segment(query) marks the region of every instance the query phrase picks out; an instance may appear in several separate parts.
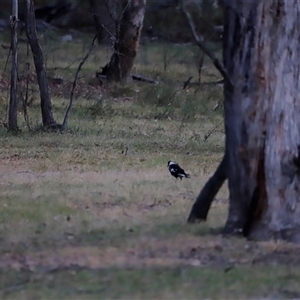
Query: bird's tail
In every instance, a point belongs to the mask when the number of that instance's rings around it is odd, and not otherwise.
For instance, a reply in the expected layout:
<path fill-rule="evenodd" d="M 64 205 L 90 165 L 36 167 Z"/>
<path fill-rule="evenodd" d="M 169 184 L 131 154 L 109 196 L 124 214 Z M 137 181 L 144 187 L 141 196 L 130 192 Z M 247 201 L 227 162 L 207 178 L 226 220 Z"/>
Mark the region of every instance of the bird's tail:
<path fill-rule="evenodd" d="M 185 174 L 186 179 L 187 178 L 190 178 L 190 175 L 189 174 Z"/>

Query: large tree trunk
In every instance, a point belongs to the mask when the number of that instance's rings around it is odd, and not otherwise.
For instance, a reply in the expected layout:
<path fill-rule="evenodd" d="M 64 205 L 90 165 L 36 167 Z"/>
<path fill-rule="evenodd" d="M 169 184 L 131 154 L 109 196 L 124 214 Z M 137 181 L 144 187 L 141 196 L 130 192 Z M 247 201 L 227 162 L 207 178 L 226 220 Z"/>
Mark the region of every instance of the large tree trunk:
<path fill-rule="evenodd" d="M 8 129 L 11 131 L 18 131 L 17 118 L 18 102 L 17 93 L 18 71 L 18 14 L 18 0 L 12 0 L 12 4 L 11 27 L 11 39 L 12 61 L 11 73 L 10 92 L 10 98 L 8 116 Z"/>
<path fill-rule="evenodd" d="M 39 88 L 40 89 L 41 107 L 43 126 L 47 127 L 51 127 L 56 125 L 52 112 L 52 106 L 48 84 L 47 76 L 46 71 L 42 49 L 39 43 L 36 30 L 36 25 L 34 7 L 33 0 L 25 0 L 26 5 L 25 20 L 26 33 L 33 55 L 34 62 L 36 70 Z"/>
<path fill-rule="evenodd" d="M 224 40 L 224 64 L 233 85 L 233 90 L 225 82 L 225 118 L 227 165 L 228 182 L 230 194 L 230 202 L 229 213 L 226 225 L 226 233 L 242 232 L 247 236 L 263 239 L 268 238 L 280 238 L 300 242 L 300 145 L 300 101 L 299 97 L 300 55 L 300 45 L 299 41 L 300 31 L 300 2 L 296 0 L 256 0 L 240 1 L 224 0 L 225 17 Z"/>
<path fill-rule="evenodd" d="M 131 79 L 131 72 L 133 67 L 139 44 L 139 41 L 142 28 L 146 4 L 146 0 L 127 0 L 125 5 L 122 14 L 119 25 L 117 29 L 116 41 L 114 45 L 114 52 L 112 56 L 110 61 L 107 66 L 106 74 L 108 81 L 120 81 L 125 82 Z"/>

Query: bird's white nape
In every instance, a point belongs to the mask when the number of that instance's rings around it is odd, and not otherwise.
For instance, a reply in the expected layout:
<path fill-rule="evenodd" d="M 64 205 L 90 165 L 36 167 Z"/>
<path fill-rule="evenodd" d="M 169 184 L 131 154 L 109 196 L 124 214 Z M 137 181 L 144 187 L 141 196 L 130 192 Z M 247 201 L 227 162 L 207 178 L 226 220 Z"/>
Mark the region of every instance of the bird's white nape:
<path fill-rule="evenodd" d="M 171 166 L 169 165 L 174 165 L 176 163 L 172 161 L 169 161 L 168 165 Z"/>

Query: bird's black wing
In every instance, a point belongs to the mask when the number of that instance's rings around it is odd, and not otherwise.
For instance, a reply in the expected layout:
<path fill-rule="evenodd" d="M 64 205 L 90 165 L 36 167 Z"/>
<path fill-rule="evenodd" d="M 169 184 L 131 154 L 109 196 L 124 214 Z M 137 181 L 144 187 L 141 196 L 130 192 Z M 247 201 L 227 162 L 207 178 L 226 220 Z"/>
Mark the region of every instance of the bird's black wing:
<path fill-rule="evenodd" d="M 178 174 L 182 174 L 185 175 L 185 171 L 179 166 L 177 166 L 177 170 Z"/>
<path fill-rule="evenodd" d="M 178 176 L 178 172 L 176 166 L 173 165 L 169 167 L 169 170 L 171 174 L 172 175 L 176 177 Z"/>
<path fill-rule="evenodd" d="M 185 173 L 185 172 L 182 168 L 178 166 L 177 173 L 179 177 L 180 175 L 181 179 L 183 177 L 190 178 L 190 175 Z"/>

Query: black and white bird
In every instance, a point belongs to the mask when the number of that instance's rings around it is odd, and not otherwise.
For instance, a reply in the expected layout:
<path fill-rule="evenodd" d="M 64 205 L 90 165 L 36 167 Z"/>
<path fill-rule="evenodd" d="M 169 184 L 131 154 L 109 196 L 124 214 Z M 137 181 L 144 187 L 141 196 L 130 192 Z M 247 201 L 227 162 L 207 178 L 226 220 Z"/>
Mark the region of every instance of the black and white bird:
<path fill-rule="evenodd" d="M 172 161 L 168 161 L 168 167 L 171 174 L 173 176 L 177 179 L 178 177 L 182 180 L 183 177 L 188 178 L 190 178 L 190 175 L 185 173 L 185 172 L 179 165 Z"/>

